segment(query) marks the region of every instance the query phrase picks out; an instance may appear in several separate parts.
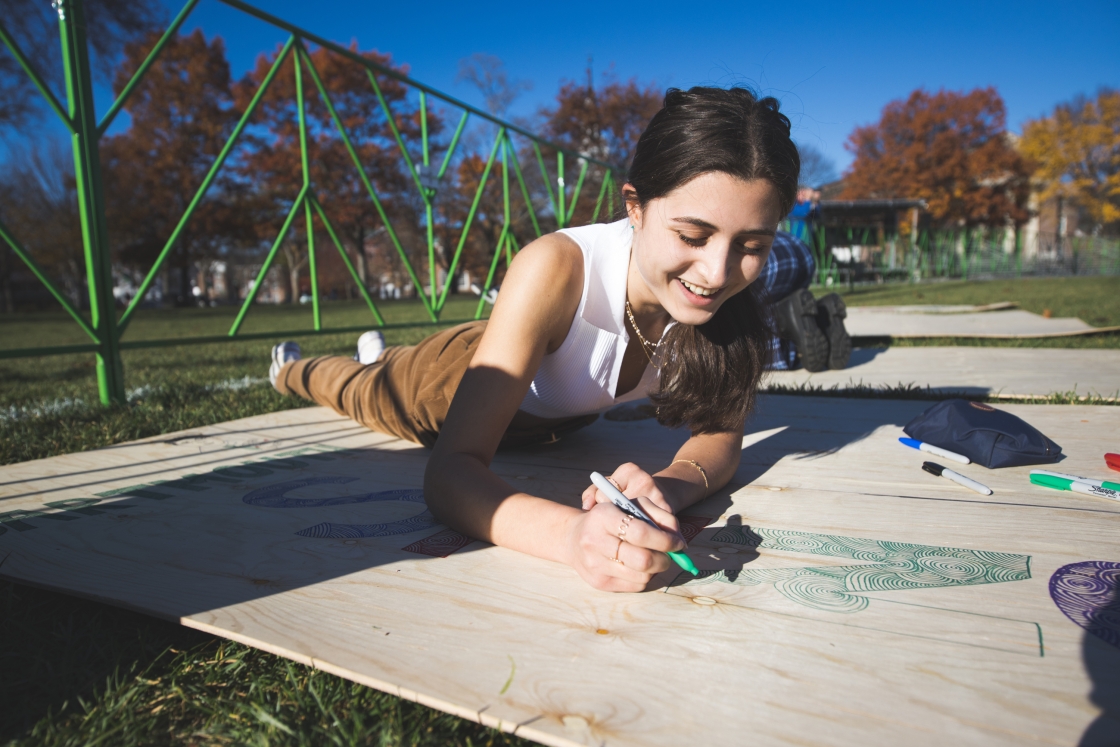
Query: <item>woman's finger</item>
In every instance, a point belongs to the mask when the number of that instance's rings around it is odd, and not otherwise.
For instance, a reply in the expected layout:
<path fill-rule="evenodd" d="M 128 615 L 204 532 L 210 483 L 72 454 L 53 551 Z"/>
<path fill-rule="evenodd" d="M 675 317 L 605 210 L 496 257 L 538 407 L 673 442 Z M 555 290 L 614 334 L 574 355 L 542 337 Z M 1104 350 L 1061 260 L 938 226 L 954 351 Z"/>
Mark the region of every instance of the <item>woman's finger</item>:
<path fill-rule="evenodd" d="M 648 498 L 663 510 L 671 513 L 671 506 L 665 498 L 652 475 L 632 463 L 628 463 L 620 466 L 610 478 L 623 493 L 628 496 L 644 496 Z"/>
<path fill-rule="evenodd" d="M 630 543 L 639 547 L 663 553 L 683 550 L 687 546 L 683 537 L 678 533 L 652 526 L 639 519 L 634 519 L 629 524 L 625 533 L 625 540 Z"/>
<path fill-rule="evenodd" d="M 624 541 L 618 552 L 618 556 L 620 563 L 630 570 L 644 574 L 647 578 L 669 569 L 671 562 L 666 554 L 662 552 L 655 552 Z"/>
<path fill-rule="evenodd" d="M 680 534 L 680 527 L 678 519 L 672 512 L 667 510 L 655 501 L 646 496 L 639 496 L 632 499 L 639 504 L 651 519 L 662 528 L 668 531 L 676 534 Z"/>

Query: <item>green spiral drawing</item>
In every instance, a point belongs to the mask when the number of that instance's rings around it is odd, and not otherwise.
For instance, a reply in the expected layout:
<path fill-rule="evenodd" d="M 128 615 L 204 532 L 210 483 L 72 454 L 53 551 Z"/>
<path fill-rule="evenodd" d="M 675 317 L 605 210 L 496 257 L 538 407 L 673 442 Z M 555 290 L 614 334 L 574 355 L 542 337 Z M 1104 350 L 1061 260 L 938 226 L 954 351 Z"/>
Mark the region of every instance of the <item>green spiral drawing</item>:
<path fill-rule="evenodd" d="M 800 604 L 822 610 L 845 613 L 857 612 L 867 607 L 870 601 L 859 593 L 998 583 L 1030 579 L 1029 555 L 934 546 L 756 527 L 722 527 L 711 538 L 712 543 L 853 559 L 873 564 L 845 566 L 705 571 L 695 578 L 682 574 L 673 584 L 693 585 L 717 582 L 745 586 L 769 584 L 785 597 Z"/>

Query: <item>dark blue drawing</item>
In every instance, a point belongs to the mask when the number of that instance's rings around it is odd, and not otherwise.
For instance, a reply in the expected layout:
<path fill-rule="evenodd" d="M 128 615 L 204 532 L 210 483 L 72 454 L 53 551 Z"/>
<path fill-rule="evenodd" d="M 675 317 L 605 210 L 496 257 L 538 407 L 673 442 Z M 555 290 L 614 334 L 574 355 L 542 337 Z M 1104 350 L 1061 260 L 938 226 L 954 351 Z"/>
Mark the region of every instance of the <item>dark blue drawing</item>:
<path fill-rule="evenodd" d="M 1114 646 L 1120 647 L 1120 562 L 1100 561 L 1084 561 L 1064 566 L 1055 571 L 1049 582 L 1049 592 L 1054 602 L 1066 616 L 1089 633 Z"/>
<path fill-rule="evenodd" d="M 332 484 L 348 484 L 360 479 L 356 477 L 330 476 L 316 476 L 281 482 L 249 492 L 243 498 L 244 503 L 255 506 L 274 508 L 306 508 L 345 505 L 372 502 L 389 502 L 424 503 L 423 491 L 418 489 L 399 489 L 347 496 L 302 499 L 287 497 L 287 493 L 303 487 Z M 296 532 L 299 536 L 319 538 L 356 538 L 383 537 L 426 530 L 441 526 L 427 509 L 412 517 L 386 523 L 366 524 L 347 524 L 324 522 Z"/>

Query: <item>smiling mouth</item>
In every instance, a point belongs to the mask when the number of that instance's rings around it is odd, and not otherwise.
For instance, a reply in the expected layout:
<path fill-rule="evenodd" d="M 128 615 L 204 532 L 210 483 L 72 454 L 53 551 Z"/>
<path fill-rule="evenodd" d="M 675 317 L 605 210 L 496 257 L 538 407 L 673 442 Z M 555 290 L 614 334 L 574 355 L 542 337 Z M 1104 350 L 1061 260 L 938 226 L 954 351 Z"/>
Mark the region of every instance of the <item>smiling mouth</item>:
<path fill-rule="evenodd" d="M 695 295 L 702 297 L 710 297 L 716 295 L 722 288 L 716 288 L 712 289 L 690 283 L 682 278 L 677 278 L 685 288 Z"/>

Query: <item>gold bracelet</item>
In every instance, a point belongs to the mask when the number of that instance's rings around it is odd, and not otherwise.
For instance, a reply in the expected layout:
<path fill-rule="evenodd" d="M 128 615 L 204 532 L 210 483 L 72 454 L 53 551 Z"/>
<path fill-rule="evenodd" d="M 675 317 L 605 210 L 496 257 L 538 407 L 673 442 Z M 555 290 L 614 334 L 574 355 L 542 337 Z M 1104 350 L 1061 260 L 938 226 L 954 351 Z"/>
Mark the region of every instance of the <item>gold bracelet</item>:
<path fill-rule="evenodd" d="M 689 459 L 678 459 L 673 461 L 670 466 L 679 462 L 689 464 L 697 469 L 700 473 L 703 479 L 706 491 L 709 487 L 709 481 L 705 469 L 696 461 Z"/>

